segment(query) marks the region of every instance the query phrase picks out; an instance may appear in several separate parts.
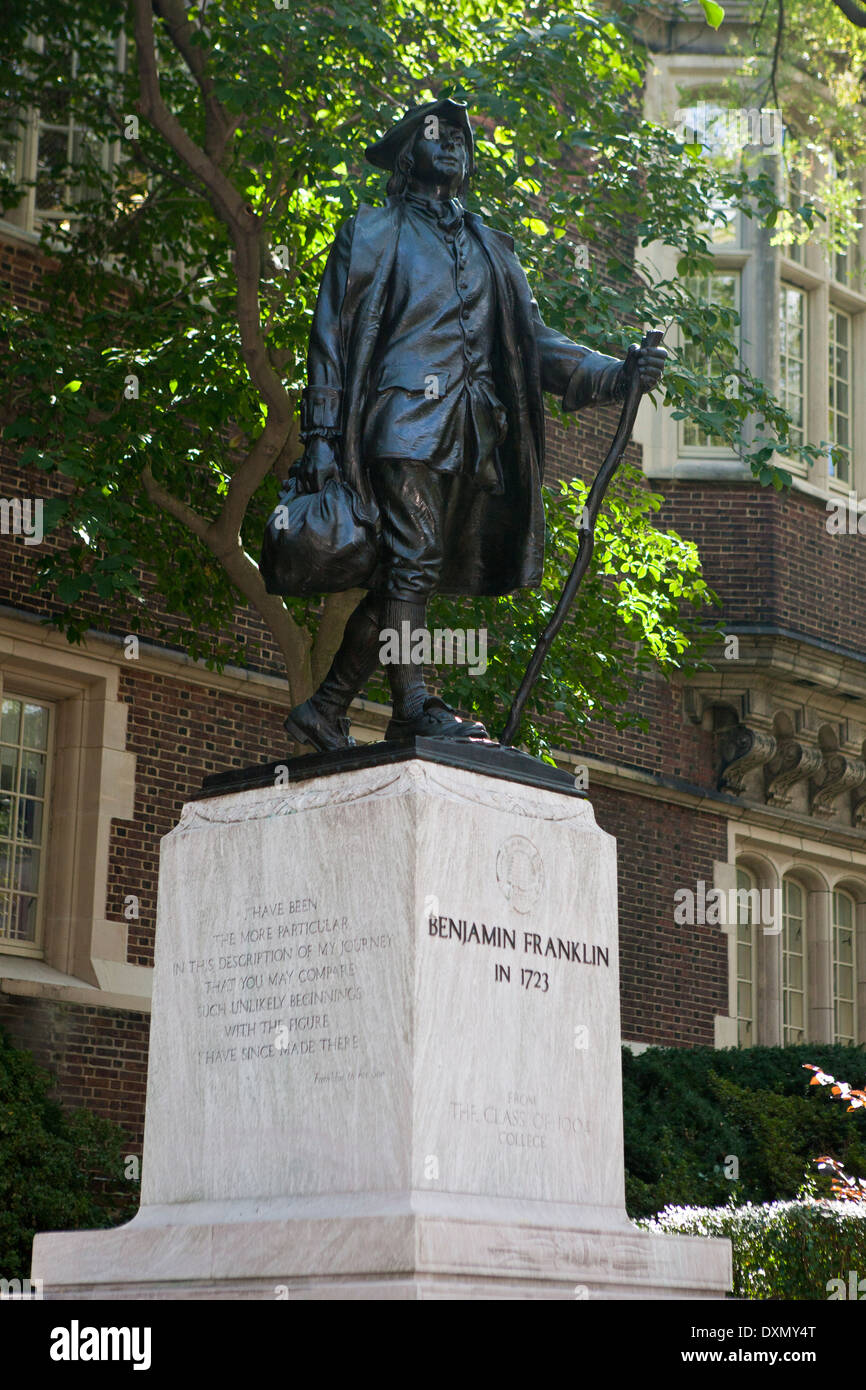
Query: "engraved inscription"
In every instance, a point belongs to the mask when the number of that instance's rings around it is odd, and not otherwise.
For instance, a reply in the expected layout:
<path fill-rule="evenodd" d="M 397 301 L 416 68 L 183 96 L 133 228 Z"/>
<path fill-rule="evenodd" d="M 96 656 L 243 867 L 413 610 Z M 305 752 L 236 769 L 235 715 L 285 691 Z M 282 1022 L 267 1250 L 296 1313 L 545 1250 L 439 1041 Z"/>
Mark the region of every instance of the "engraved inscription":
<path fill-rule="evenodd" d="M 386 1072 L 367 1063 L 357 1006 L 375 984 L 372 957 L 393 947 L 393 936 L 387 932 L 355 931 L 347 914 L 320 911 L 316 896 L 300 895 L 279 900 L 245 902 L 238 925 L 221 925 L 205 934 L 212 951 L 198 957 L 172 960 L 171 971 L 177 987 L 188 990 L 202 1030 L 196 1049 L 196 1061 L 205 1068 L 245 1063 L 279 1064 L 293 1061 L 325 1064 L 315 1081 L 350 1083 L 382 1081 Z M 361 1064 L 334 1071 L 327 1070 L 327 1064 L 357 1056 Z"/>

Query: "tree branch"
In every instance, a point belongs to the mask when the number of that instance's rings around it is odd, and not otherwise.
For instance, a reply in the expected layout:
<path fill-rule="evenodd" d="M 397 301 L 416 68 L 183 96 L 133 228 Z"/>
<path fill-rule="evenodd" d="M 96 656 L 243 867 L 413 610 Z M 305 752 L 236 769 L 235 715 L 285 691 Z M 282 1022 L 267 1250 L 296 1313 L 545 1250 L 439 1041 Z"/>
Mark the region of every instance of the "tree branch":
<path fill-rule="evenodd" d="M 213 80 L 207 70 L 203 49 L 190 41 L 196 29 L 185 13 L 184 5 L 178 0 L 152 0 L 154 12 L 162 19 L 176 48 L 181 55 L 201 91 L 205 109 L 205 150 L 218 167 L 224 158 L 227 141 L 236 123 L 231 122 L 221 103 L 215 96 Z"/>
<path fill-rule="evenodd" d="M 267 406 L 266 426 L 230 482 L 220 515 L 211 523 L 158 484 L 148 466 L 142 473 L 142 482 L 151 501 L 190 529 L 208 547 L 232 581 L 267 624 L 284 657 L 293 701 L 305 698 L 311 688 L 310 635 L 294 622 L 280 596 L 268 594 L 257 566 L 242 548 L 240 530 L 249 500 L 296 437 L 295 403 L 270 360 L 261 322 L 259 287 L 261 272 L 263 223 L 218 166 L 215 135 L 205 151 L 199 147 L 167 108 L 161 94 L 156 61 L 152 0 L 133 0 L 141 95 L 140 110 L 202 184 L 217 215 L 228 229 L 234 246 L 234 265 L 237 282 L 236 308 L 243 357 L 252 383 Z M 212 97 L 204 57 L 190 41 L 192 30 L 176 0 L 153 0 L 154 6 L 165 22 L 170 36 L 199 84 L 206 106 Z M 230 128 L 221 115 L 220 138 Z M 217 110 L 212 107 L 212 132 L 216 130 Z"/>
<path fill-rule="evenodd" d="M 234 547 L 217 551 L 207 542 L 231 580 L 265 622 L 280 650 L 285 663 L 291 700 L 294 705 L 308 698 L 314 688 L 311 673 L 310 653 L 312 642 L 311 635 L 293 620 L 280 596 L 268 594 L 258 566 L 244 551 L 238 537 Z"/>
<path fill-rule="evenodd" d="M 153 475 L 150 465 L 146 463 L 141 473 L 141 480 L 148 497 L 153 504 L 180 522 L 202 540 L 206 541 L 211 524 L 188 504 L 176 498 L 157 482 Z"/>
<path fill-rule="evenodd" d="M 297 703 L 308 697 L 313 688 L 310 656 L 312 641 L 310 635 L 293 620 L 280 596 L 268 594 L 258 567 L 244 551 L 238 534 L 226 542 L 219 523 L 209 523 L 188 504 L 173 496 L 153 476 L 150 466 L 146 465 L 140 476 L 149 501 L 185 526 L 203 542 L 221 565 L 230 579 L 264 621 L 280 650 L 285 663 L 292 702 Z"/>
<path fill-rule="evenodd" d="M 294 416 L 287 440 L 285 430 L 277 430 L 269 421 L 240 466 L 233 474 L 229 482 L 226 498 L 219 517 L 214 524 L 214 533 L 227 542 L 233 543 L 237 541 L 244 515 L 250 500 L 274 466 L 276 462 L 299 432 L 299 420 Z"/>
<path fill-rule="evenodd" d="M 261 326 L 258 293 L 261 268 L 261 242 L 262 222 L 207 152 L 195 143 L 163 102 L 157 72 L 151 0 L 135 0 L 135 30 L 141 93 L 139 104 L 141 111 L 201 182 L 208 194 L 217 215 L 227 228 L 234 244 L 237 285 L 237 311 L 242 353 L 252 382 L 268 407 L 268 417 L 287 430 L 291 419 L 287 391 L 269 361 Z"/>
<path fill-rule="evenodd" d="M 178 174 L 174 171 L 154 162 L 144 151 L 139 140 L 132 140 L 126 143 L 134 150 L 136 159 L 144 168 L 152 173 L 159 174 L 173 182 L 183 189 L 188 193 L 188 183 Z M 125 118 L 116 108 L 109 104 L 107 109 L 119 131 L 122 135 L 125 125 Z"/>
<path fill-rule="evenodd" d="M 862 28 L 866 28 L 866 9 L 856 3 L 856 0 L 832 0 L 851 23 Z"/>
<path fill-rule="evenodd" d="M 769 79 L 765 93 L 772 91 L 776 107 L 779 108 L 779 100 L 777 91 L 776 80 L 784 29 L 784 0 L 778 0 L 778 16 L 775 40 Z"/>
<path fill-rule="evenodd" d="M 208 155 L 190 137 L 163 101 L 157 72 L 151 0 L 134 0 L 135 14 L 135 35 L 140 83 L 139 106 L 143 114 L 202 183 L 208 192 L 218 215 L 232 233 L 246 226 L 249 215 L 240 194 Z"/>

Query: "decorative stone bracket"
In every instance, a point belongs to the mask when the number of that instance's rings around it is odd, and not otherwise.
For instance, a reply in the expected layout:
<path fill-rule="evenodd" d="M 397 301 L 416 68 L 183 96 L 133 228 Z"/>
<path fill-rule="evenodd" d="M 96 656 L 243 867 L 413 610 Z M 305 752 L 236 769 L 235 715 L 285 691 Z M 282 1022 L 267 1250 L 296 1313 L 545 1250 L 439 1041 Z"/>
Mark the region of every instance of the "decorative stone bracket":
<path fill-rule="evenodd" d="M 787 807 L 791 801 L 791 790 L 797 783 L 815 776 L 822 765 L 822 755 L 819 749 L 805 746 L 792 737 L 778 740 L 776 753 L 765 766 L 765 790 L 767 804 L 782 808 Z"/>
<path fill-rule="evenodd" d="M 837 752 L 826 756 L 818 773 L 814 776 L 811 809 L 815 816 L 828 817 L 833 814 L 835 801 L 844 792 L 859 786 L 866 778 L 866 763 Z"/>
<path fill-rule="evenodd" d="M 776 755 L 777 741 L 773 735 L 757 731 L 743 724 L 737 724 L 723 731 L 719 740 L 721 767 L 718 786 L 739 796 L 743 790 L 745 777 L 753 770 L 768 763 Z"/>

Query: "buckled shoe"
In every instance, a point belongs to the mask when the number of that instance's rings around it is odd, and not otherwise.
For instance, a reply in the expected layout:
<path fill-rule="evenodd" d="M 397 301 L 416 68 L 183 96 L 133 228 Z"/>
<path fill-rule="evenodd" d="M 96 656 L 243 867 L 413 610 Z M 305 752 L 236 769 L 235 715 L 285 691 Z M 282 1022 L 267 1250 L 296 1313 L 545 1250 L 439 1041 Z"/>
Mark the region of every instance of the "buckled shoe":
<path fill-rule="evenodd" d="M 489 735 L 483 724 L 474 721 L 462 719 L 455 713 L 454 709 L 438 697 L 432 696 L 425 701 L 422 712 L 412 719 L 400 719 L 392 718 L 387 727 L 385 737 L 386 741 L 394 741 L 413 736 L 436 738 L 467 739 L 471 738 L 489 740 Z"/>

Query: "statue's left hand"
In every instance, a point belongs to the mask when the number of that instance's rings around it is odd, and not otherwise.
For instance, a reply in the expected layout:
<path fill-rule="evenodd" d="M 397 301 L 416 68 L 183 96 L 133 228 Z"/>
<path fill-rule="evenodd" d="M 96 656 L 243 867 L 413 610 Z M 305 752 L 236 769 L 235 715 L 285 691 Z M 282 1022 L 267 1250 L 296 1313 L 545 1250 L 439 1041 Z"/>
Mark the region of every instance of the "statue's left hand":
<path fill-rule="evenodd" d="M 337 459 L 337 445 L 336 440 L 315 435 L 307 443 L 303 454 L 291 471 L 306 492 L 317 492 L 322 490 L 326 482 L 331 478 L 340 479 L 341 475 Z"/>
<path fill-rule="evenodd" d="M 659 383 L 668 354 L 665 348 L 660 346 L 647 348 L 637 345 L 631 345 L 622 368 L 623 383 L 626 390 L 636 371 L 639 375 L 642 392 L 652 391 Z"/>

